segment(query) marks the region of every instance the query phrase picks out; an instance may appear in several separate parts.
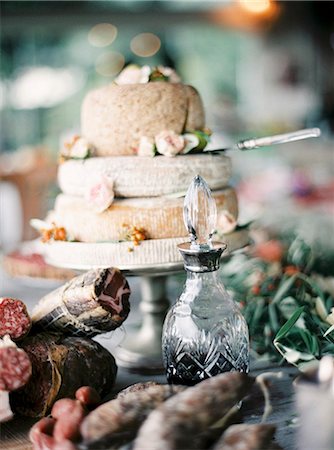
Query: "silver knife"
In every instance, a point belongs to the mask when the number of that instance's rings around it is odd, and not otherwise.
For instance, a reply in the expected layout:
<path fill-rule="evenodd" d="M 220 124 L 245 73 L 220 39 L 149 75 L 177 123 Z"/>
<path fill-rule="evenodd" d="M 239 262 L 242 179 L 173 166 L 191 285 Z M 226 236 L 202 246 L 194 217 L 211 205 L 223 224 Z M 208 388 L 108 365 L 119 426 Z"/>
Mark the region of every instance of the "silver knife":
<path fill-rule="evenodd" d="M 257 138 L 252 138 L 240 141 L 231 147 L 221 149 L 213 150 L 212 151 L 239 150 L 243 151 L 248 150 L 255 149 L 260 147 L 269 146 L 276 144 L 281 144 L 300 140 L 317 137 L 321 136 L 321 130 L 318 128 L 310 128 L 287 133 Z M 212 152 L 209 149 L 208 152 Z"/>

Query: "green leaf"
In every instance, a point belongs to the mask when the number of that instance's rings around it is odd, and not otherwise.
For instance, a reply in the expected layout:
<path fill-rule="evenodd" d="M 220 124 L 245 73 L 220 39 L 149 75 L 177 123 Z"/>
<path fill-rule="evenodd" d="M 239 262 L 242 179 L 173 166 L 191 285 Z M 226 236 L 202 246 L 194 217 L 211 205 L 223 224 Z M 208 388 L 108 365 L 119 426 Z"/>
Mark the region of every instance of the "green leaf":
<path fill-rule="evenodd" d="M 283 299 L 291 288 L 297 278 L 297 274 L 296 274 L 292 276 L 286 279 L 286 278 L 282 281 L 274 297 L 273 298 L 272 303 L 276 303 Z"/>
<path fill-rule="evenodd" d="M 273 330 L 275 333 L 279 328 L 280 326 L 279 321 L 277 315 L 276 305 L 272 303 L 268 306 L 269 319 Z"/>
<path fill-rule="evenodd" d="M 299 307 L 294 313 L 291 317 L 280 329 L 277 333 L 274 340 L 274 343 L 278 341 L 284 337 L 290 330 L 295 324 L 303 312 L 304 311 L 304 307 Z"/>
<path fill-rule="evenodd" d="M 254 327 L 257 325 L 262 315 L 263 310 L 264 306 L 264 299 L 262 298 L 258 298 L 260 299 L 254 300 L 256 302 L 256 306 L 255 310 L 251 319 L 251 326 Z"/>

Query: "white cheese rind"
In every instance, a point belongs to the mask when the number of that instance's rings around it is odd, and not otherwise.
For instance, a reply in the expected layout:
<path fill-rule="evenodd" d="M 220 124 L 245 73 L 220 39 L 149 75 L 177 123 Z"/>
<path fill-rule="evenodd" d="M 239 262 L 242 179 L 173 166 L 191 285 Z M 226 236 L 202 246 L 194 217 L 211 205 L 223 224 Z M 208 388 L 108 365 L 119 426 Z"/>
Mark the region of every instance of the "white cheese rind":
<path fill-rule="evenodd" d="M 116 197 L 149 197 L 175 194 L 186 191 L 193 178 L 197 175 L 202 176 L 212 190 L 222 189 L 227 185 L 231 175 L 231 159 L 224 155 L 200 154 L 169 158 L 164 156 L 148 157 L 131 156 L 123 157 L 94 157 L 82 161 L 76 160 L 69 160 L 61 164 L 58 169 L 58 183 L 63 192 L 70 195 L 85 196 L 86 192 L 91 181 L 103 176 L 110 178 L 114 183 L 114 189 Z"/>
<path fill-rule="evenodd" d="M 130 242 L 114 243 L 88 243 L 66 242 L 57 241 L 44 244 L 44 253 L 48 262 L 56 266 L 71 268 L 79 270 L 88 270 L 94 268 L 113 267 L 117 267 L 122 270 L 155 270 L 182 269 L 182 258 L 177 245 L 188 240 L 186 238 L 180 237 L 178 238 L 151 240 L 144 241 L 132 251 L 128 249 L 132 247 Z M 249 244 L 249 234 L 247 229 L 242 229 L 224 236 L 223 242 L 227 243 L 227 249 L 223 255 L 226 255 Z"/>
<path fill-rule="evenodd" d="M 153 82 L 146 84 L 140 84 L 118 85 L 113 83 L 89 92 L 83 102 L 81 112 L 81 124 L 82 134 L 95 148 L 98 156 L 134 155 L 138 149 L 141 136 L 145 136 L 152 139 L 163 130 L 168 130 L 180 134 L 186 131 L 202 129 L 205 125 L 204 111 L 201 99 L 197 91 L 192 87 L 181 83 Z"/>
<path fill-rule="evenodd" d="M 187 236 L 183 218 L 183 208 L 184 198 L 153 197 L 120 199 L 114 201 L 110 207 L 105 211 L 98 213 L 91 209 L 85 198 L 59 194 L 56 199 L 54 210 L 48 217 L 48 222 L 53 222 L 59 227 L 64 227 L 69 237 L 75 240 L 85 242 L 118 241 L 124 237 L 124 223 L 130 227 L 144 228 L 149 239 L 163 239 L 181 236 Z M 238 207 L 236 194 L 233 188 L 226 188 L 212 193 L 216 202 L 218 214 L 224 209 L 237 219 L 238 214 Z"/>

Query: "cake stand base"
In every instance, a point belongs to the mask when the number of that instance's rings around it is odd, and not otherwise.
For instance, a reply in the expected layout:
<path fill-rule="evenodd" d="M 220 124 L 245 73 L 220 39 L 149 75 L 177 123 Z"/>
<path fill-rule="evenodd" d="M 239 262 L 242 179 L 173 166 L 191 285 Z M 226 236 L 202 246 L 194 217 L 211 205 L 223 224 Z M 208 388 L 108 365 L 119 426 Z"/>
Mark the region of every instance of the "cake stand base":
<path fill-rule="evenodd" d="M 164 372 L 161 350 L 161 341 L 163 322 L 170 303 L 167 297 L 167 284 L 168 274 L 163 275 L 151 273 L 150 275 L 141 275 L 140 281 L 141 285 L 141 299 L 140 307 L 143 317 L 142 323 L 140 329 L 135 332 L 130 334 L 116 350 L 114 353 L 118 364 L 132 372 L 137 372 L 143 374 L 159 374 Z"/>

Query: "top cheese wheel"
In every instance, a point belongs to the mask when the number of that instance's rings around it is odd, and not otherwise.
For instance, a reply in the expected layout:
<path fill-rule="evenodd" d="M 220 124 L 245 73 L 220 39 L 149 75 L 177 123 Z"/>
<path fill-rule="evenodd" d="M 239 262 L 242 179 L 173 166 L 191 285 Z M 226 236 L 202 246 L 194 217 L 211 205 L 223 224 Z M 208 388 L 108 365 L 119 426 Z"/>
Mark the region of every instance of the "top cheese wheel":
<path fill-rule="evenodd" d="M 197 91 L 193 87 L 179 83 L 157 82 L 152 82 L 145 84 L 133 84 L 123 85 L 111 84 L 95 90 L 88 93 L 83 102 L 81 114 L 81 133 L 95 148 L 97 156 L 132 155 L 136 153 L 141 136 L 146 136 L 151 139 L 163 130 L 171 130 L 178 134 L 191 130 L 201 130 L 205 125 L 204 111 L 201 99 Z"/>

